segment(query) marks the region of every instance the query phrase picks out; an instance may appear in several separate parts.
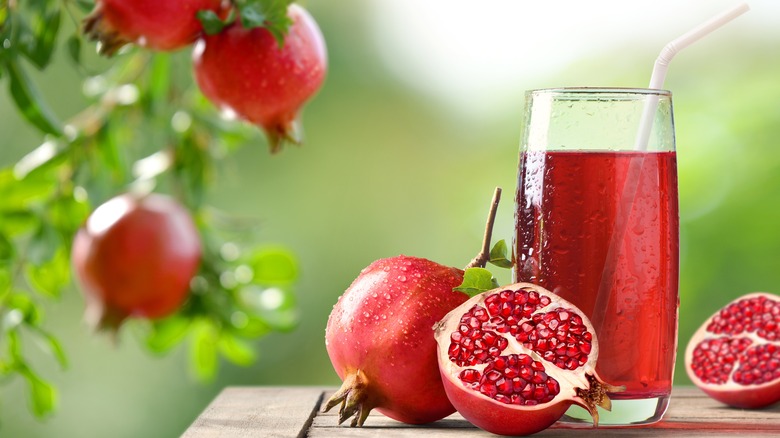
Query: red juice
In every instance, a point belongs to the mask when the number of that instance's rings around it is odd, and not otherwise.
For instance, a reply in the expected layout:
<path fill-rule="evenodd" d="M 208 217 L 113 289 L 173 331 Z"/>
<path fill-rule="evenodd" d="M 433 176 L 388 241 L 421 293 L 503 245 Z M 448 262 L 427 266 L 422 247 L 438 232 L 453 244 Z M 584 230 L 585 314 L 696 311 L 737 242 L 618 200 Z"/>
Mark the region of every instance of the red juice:
<path fill-rule="evenodd" d="M 595 327 L 600 349 L 597 373 L 608 383 L 626 386 L 626 392 L 610 395 L 614 400 L 664 396 L 670 394 L 676 348 L 678 304 L 678 210 L 676 152 L 602 151 L 528 151 L 521 154 L 516 203 L 515 279 L 541 285 L 573 303 L 588 315 Z"/>

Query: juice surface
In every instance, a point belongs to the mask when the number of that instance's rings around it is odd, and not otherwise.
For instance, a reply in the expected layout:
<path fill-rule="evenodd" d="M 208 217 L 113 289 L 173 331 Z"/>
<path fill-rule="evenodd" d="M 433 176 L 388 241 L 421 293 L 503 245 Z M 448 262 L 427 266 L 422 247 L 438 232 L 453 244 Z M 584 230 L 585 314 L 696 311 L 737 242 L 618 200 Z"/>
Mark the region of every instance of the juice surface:
<path fill-rule="evenodd" d="M 542 285 L 573 303 L 586 313 L 594 325 L 600 348 L 597 372 L 603 380 L 615 385 L 626 385 L 626 392 L 610 395 L 612 399 L 661 396 L 670 394 L 676 348 L 678 304 L 678 234 L 679 230 L 676 157 L 675 152 L 601 151 L 532 151 L 521 154 L 516 206 L 515 279 Z"/>

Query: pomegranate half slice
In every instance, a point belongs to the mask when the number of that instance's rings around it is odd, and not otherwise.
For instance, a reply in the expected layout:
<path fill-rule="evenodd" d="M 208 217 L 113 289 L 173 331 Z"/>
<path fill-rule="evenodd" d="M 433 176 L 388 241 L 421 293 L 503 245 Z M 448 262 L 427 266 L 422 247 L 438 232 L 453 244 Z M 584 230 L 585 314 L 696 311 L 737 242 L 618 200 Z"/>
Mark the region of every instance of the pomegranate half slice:
<path fill-rule="evenodd" d="M 761 408 L 780 401 L 780 297 L 766 293 L 752 293 L 732 301 L 704 322 L 691 339 L 686 350 L 685 358 L 686 370 L 693 383 L 714 399 L 731 406 L 743 408 Z"/>
<path fill-rule="evenodd" d="M 594 371 L 598 355 L 598 344 L 592 324 L 574 305 L 543 288 L 529 283 L 518 283 L 476 295 L 449 313 L 434 328 L 438 349 L 439 366 L 446 393 L 454 406 L 471 423 L 489 432 L 504 435 L 527 435 L 545 429 L 559 419 L 572 404 L 577 404 L 589 411 L 596 426 L 598 422 L 597 405 L 609 410 L 612 404 L 605 393 L 623 390 L 602 382 Z"/>

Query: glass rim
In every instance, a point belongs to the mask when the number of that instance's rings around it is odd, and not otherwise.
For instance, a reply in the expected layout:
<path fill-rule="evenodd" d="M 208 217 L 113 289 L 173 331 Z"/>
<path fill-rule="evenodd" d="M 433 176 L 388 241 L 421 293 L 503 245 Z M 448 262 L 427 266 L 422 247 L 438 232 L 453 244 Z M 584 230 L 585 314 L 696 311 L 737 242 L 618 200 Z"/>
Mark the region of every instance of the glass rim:
<path fill-rule="evenodd" d="M 672 94 L 670 90 L 660 89 L 621 87 L 558 87 L 554 88 L 546 88 L 526 90 L 526 97 L 547 95 L 552 96 L 561 96 L 584 97 L 591 96 L 596 97 L 601 96 L 605 97 L 610 96 L 624 96 L 629 97 L 633 96 L 640 97 L 650 96 L 671 97 Z"/>

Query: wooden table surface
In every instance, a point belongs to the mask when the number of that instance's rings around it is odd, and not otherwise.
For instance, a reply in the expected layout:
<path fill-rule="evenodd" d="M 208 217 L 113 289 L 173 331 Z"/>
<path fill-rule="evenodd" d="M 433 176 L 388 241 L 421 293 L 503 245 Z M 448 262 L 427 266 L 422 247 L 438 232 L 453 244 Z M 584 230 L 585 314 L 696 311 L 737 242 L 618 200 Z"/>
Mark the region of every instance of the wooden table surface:
<path fill-rule="evenodd" d="M 336 388 L 298 387 L 229 387 L 224 389 L 184 433 L 182 438 L 295 437 L 490 437 L 496 436 L 477 429 L 456 413 L 440 421 L 423 426 L 411 426 L 390 419 L 373 411 L 362 428 L 350 428 L 346 425 L 338 426 L 336 412 L 321 413 L 322 403 Z M 761 410 L 745 410 L 730 408 L 711 399 L 696 388 L 676 388 L 664 420 L 653 425 L 639 427 L 621 428 L 609 427 L 568 429 L 557 425 L 532 436 L 540 437 L 780 437 L 780 404 Z"/>

